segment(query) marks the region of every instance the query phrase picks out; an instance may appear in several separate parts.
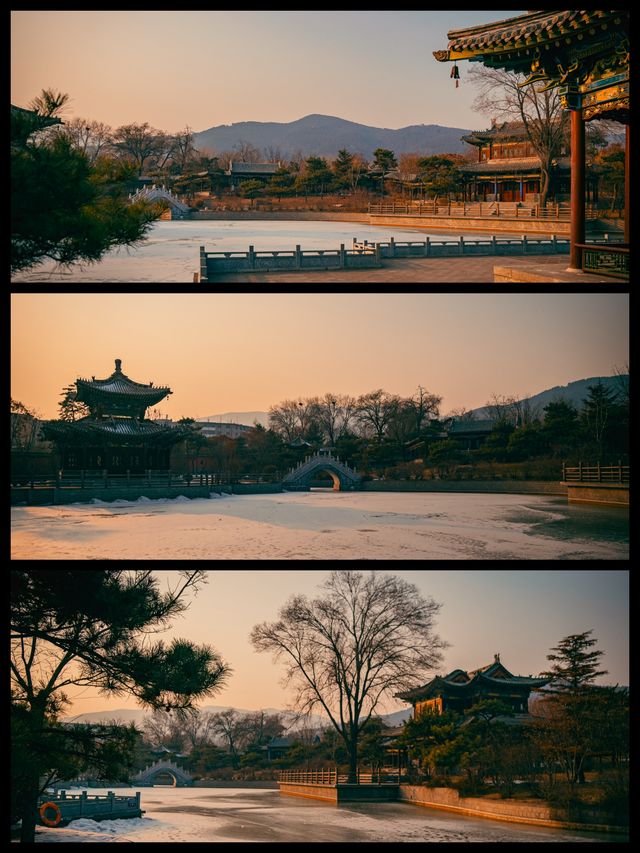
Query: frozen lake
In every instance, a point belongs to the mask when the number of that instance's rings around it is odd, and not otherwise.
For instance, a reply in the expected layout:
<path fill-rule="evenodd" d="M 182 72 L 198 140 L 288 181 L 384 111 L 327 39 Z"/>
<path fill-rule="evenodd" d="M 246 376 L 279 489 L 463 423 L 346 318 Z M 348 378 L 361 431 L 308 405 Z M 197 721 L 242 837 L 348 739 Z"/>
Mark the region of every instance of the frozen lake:
<path fill-rule="evenodd" d="M 282 797 L 277 790 L 225 788 L 155 788 L 142 788 L 142 807 L 146 812 L 143 818 L 97 822 L 85 819 L 74 821 L 65 828 L 51 829 L 38 827 L 36 841 L 41 842 L 247 842 L 489 842 L 565 842 L 626 840 L 603 834 L 542 828 L 467 817 L 401 803 L 381 804 L 332 804 L 291 797 Z M 90 789 L 89 794 L 106 793 L 107 789 Z M 117 789 L 121 795 L 131 789 Z"/>
<path fill-rule="evenodd" d="M 422 229 L 377 227 L 358 222 L 325 221 L 249 220 L 201 220 L 197 221 L 162 221 L 154 223 L 147 240 L 135 249 L 120 248 L 110 251 L 99 263 L 82 267 L 76 265 L 63 272 L 52 262 L 44 263 L 12 278 L 17 282 L 170 282 L 193 283 L 193 273 L 199 271 L 199 248 L 202 244 L 207 251 L 247 251 L 250 244 L 257 250 L 293 250 L 298 243 L 302 249 L 338 249 L 342 242 L 348 249 L 356 236 L 359 240 L 384 241 L 393 236 L 397 240 L 424 240 L 428 236 L 438 239 L 457 239 L 461 234 L 473 236 L 470 232 L 450 232 L 428 233 Z"/>
<path fill-rule="evenodd" d="M 136 500 L 50 506 L 12 508 L 12 558 L 17 559 L 386 559 L 540 559 L 591 560 L 628 558 L 628 511 L 568 504 L 565 499 L 533 495 L 458 493 L 339 492 L 319 491 L 237 496 L 213 495 L 211 499 Z"/>

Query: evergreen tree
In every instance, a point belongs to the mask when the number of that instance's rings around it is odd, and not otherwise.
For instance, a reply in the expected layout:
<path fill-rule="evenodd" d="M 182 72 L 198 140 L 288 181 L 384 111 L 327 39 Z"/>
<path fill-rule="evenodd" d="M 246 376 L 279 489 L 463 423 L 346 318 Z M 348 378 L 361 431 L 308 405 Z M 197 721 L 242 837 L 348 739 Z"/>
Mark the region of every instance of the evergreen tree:
<path fill-rule="evenodd" d="M 151 224 L 160 215 L 161 207 L 142 203 L 129 204 L 126 187 L 121 180 L 114 180 L 113 170 L 98 162 L 91 166 L 86 155 L 61 134 L 53 135 L 39 132 L 54 122 L 55 114 L 65 102 L 66 96 L 45 91 L 33 104 L 37 111 L 31 117 L 20 112 L 11 121 L 11 271 L 15 272 L 27 269 L 48 258 L 62 264 L 97 261 L 112 247 L 137 244 L 147 233 Z"/>
<path fill-rule="evenodd" d="M 461 191 L 463 183 L 462 174 L 453 157 L 449 155 L 436 155 L 418 160 L 417 165 L 420 171 L 420 177 L 427 193 L 434 197 L 443 196 L 448 197 L 457 192 Z"/>
<path fill-rule="evenodd" d="M 602 459 L 605 449 L 607 436 L 610 431 L 617 413 L 616 400 L 617 395 L 615 391 L 604 386 L 601 381 L 594 385 L 588 386 L 588 396 L 584 401 L 581 413 L 581 420 L 588 435 L 592 441 L 598 455 L 598 459 Z"/>
<path fill-rule="evenodd" d="M 14 753 L 11 772 L 22 821 L 21 842 L 34 841 L 37 801 L 44 784 L 64 775 L 73 731 L 57 724 L 57 717 L 68 701 L 63 689 L 71 685 L 89 687 L 110 695 L 133 695 L 142 705 L 153 709 L 190 710 L 195 702 L 218 691 L 231 670 L 210 646 L 196 646 L 186 640 L 152 641 L 149 635 L 164 628 L 186 609 L 185 596 L 196 591 L 207 578 L 201 570 L 182 570 L 177 587 L 161 593 L 158 580 L 150 570 L 12 570 L 10 591 L 12 710 L 19 726 L 21 748 Z M 96 734 L 96 743 L 87 742 L 87 761 L 99 753 L 100 737 Z"/>
<path fill-rule="evenodd" d="M 554 662 L 552 667 L 548 671 L 541 673 L 542 677 L 549 678 L 552 692 L 568 692 L 577 693 L 583 688 L 592 686 L 592 682 L 599 676 L 607 674 L 607 670 L 598 670 L 599 660 L 604 653 L 599 650 L 590 650 L 598 641 L 590 638 L 592 630 L 579 634 L 569 635 L 559 642 L 558 646 L 553 647 L 547 659 Z"/>

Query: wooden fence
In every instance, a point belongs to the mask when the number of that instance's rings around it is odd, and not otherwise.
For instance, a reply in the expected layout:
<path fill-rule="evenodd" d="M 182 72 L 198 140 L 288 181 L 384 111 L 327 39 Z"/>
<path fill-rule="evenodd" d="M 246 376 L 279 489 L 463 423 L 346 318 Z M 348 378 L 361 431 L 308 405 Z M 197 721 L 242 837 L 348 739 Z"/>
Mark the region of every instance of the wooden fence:
<path fill-rule="evenodd" d="M 288 770 L 280 771 L 278 775 L 278 781 L 284 783 L 311 784 L 332 786 L 349 783 L 349 776 L 345 773 L 339 773 L 335 767 L 313 770 Z M 372 785 L 389 784 L 398 784 L 399 778 L 397 770 L 389 771 L 384 768 L 375 772 L 363 772 L 358 768 L 356 775 L 356 784 Z"/>
<path fill-rule="evenodd" d="M 629 465 L 622 465 L 620 462 L 616 465 L 612 465 L 604 466 L 599 464 L 588 466 L 581 463 L 576 466 L 569 467 L 563 462 L 563 481 L 568 482 L 600 483 L 623 484 L 629 484 Z"/>

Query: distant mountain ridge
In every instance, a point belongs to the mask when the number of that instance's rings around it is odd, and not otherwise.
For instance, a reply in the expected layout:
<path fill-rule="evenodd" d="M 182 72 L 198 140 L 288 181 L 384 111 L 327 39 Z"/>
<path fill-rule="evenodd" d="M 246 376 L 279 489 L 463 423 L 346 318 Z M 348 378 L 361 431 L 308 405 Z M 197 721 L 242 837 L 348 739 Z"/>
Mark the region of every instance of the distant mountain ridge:
<path fill-rule="evenodd" d="M 288 123 L 250 121 L 212 127 L 194 134 L 194 145 L 200 150 L 207 149 L 213 152 L 231 151 L 236 146 L 244 142 L 262 150 L 266 149 L 279 150 L 284 160 L 291 158 L 298 150 L 305 156 L 324 156 L 335 157 L 339 150 L 345 148 L 354 153 L 361 153 L 366 159 L 371 159 L 376 148 L 389 148 L 397 155 L 406 152 L 418 152 L 428 155 L 447 153 L 463 153 L 468 147 L 460 138 L 470 133 L 469 129 L 447 127 L 435 124 L 412 125 L 398 129 L 380 128 L 357 123 L 336 117 L 317 114 L 312 114 Z"/>
<path fill-rule="evenodd" d="M 614 376 L 594 377 L 574 381 L 562 386 L 555 386 L 530 397 L 526 398 L 534 411 L 539 410 L 540 416 L 544 407 L 550 403 L 562 400 L 573 405 L 579 409 L 589 393 L 588 388 L 599 383 L 609 390 L 618 391 L 621 378 L 628 378 L 628 373 L 623 377 Z M 490 416 L 486 407 L 481 407 L 471 410 L 478 418 L 485 418 Z"/>
<path fill-rule="evenodd" d="M 124 724 L 133 722 L 140 726 L 144 723 L 145 717 L 150 716 L 151 712 L 140 709 L 117 709 L 112 711 L 99 711 L 65 717 L 63 722 L 86 723 L 94 723 L 115 721 Z M 410 716 L 412 708 L 408 708 L 385 715 L 381 715 L 381 719 L 391 725 L 398 725 Z M 218 713 L 228 710 L 234 710 L 243 715 L 256 713 L 258 711 L 227 706 L 208 705 L 202 707 L 201 711 L 205 713 Z M 268 715 L 280 714 L 291 728 L 296 728 L 296 716 L 294 712 L 286 710 L 270 708 L 264 708 L 264 713 Z M 312 713 L 308 719 L 313 727 L 324 728 L 330 724 L 327 717 Z"/>
<path fill-rule="evenodd" d="M 552 387 L 527 398 L 535 408 L 539 408 L 540 412 L 550 402 L 562 399 L 579 408 L 588 394 L 588 387 L 601 382 L 607 389 L 618 390 L 620 377 L 612 376 L 587 378 L 570 382 L 566 385 Z M 253 426 L 255 420 L 268 428 L 269 413 L 264 411 L 251 411 L 247 412 L 229 412 L 196 418 L 198 421 L 227 422 L 242 424 Z M 471 411 L 479 418 L 489 417 L 486 407 L 479 407 Z"/>

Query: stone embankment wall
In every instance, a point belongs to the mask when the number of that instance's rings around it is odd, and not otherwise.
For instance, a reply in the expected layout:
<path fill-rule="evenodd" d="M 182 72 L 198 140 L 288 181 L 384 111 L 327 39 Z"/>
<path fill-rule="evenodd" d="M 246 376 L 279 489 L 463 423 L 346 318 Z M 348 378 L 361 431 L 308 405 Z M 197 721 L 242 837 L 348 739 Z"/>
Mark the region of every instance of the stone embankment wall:
<path fill-rule="evenodd" d="M 324 784 L 280 782 L 279 786 L 281 795 L 293 796 L 336 803 L 347 802 L 396 802 L 398 798 L 398 785 L 350 784 L 328 785 Z"/>
<path fill-rule="evenodd" d="M 417 480 L 413 481 L 387 480 L 365 481 L 362 485 L 362 491 L 452 492 L 514 493 L 519 494 L 545 494 L 567 496 L 567 485 L 560 482 L 550 481 L 502 480 Z"/>
<path fill-rule="evenodd" d="M 590 483 L 567 483 L 569 502 L 580 503 L 591 503 L 616 506 L 629 506 L 629 486 L 625 485 Z"/>
<path fill-rule="evenodd" d="M 570 222 L 561 220 L 549 220 L 495 217 L 418 216 L 403 214 L 369 214 L 369 224 L 379 226 L 387 226 L 416 228 L 453 230 L 458 232 L 475 231 L 481 231 L 485 233 L 493 233 L 504 232 L 529 235 L 536 234 L 543 236 L 562 235 L 570 235 Z"/>
<path fill-rule="evenodd" d="M 398 801 L 428 807 L 451 811 L 476 817 L 482 817 L 504 821 L 554 827 L 614 833 L 627 833 L 627 828 L 594 823 L 579 823 L 563 820 L 561 812 L 547 804 L 534 802 L 526 802 L 514 800 L 494 800 L 486 798 L 461 797 L 456 790 L 448 788 L 432 788 L 421 786 L 400 785 Z"/>
<path fill-rule="evenodd" d="M 370 215 L 366 213 L 307 211 L 199 211 L 191 215 L 191 220 L 305 220 L 309 221 L 330 220 L 369 223 Z"/>

